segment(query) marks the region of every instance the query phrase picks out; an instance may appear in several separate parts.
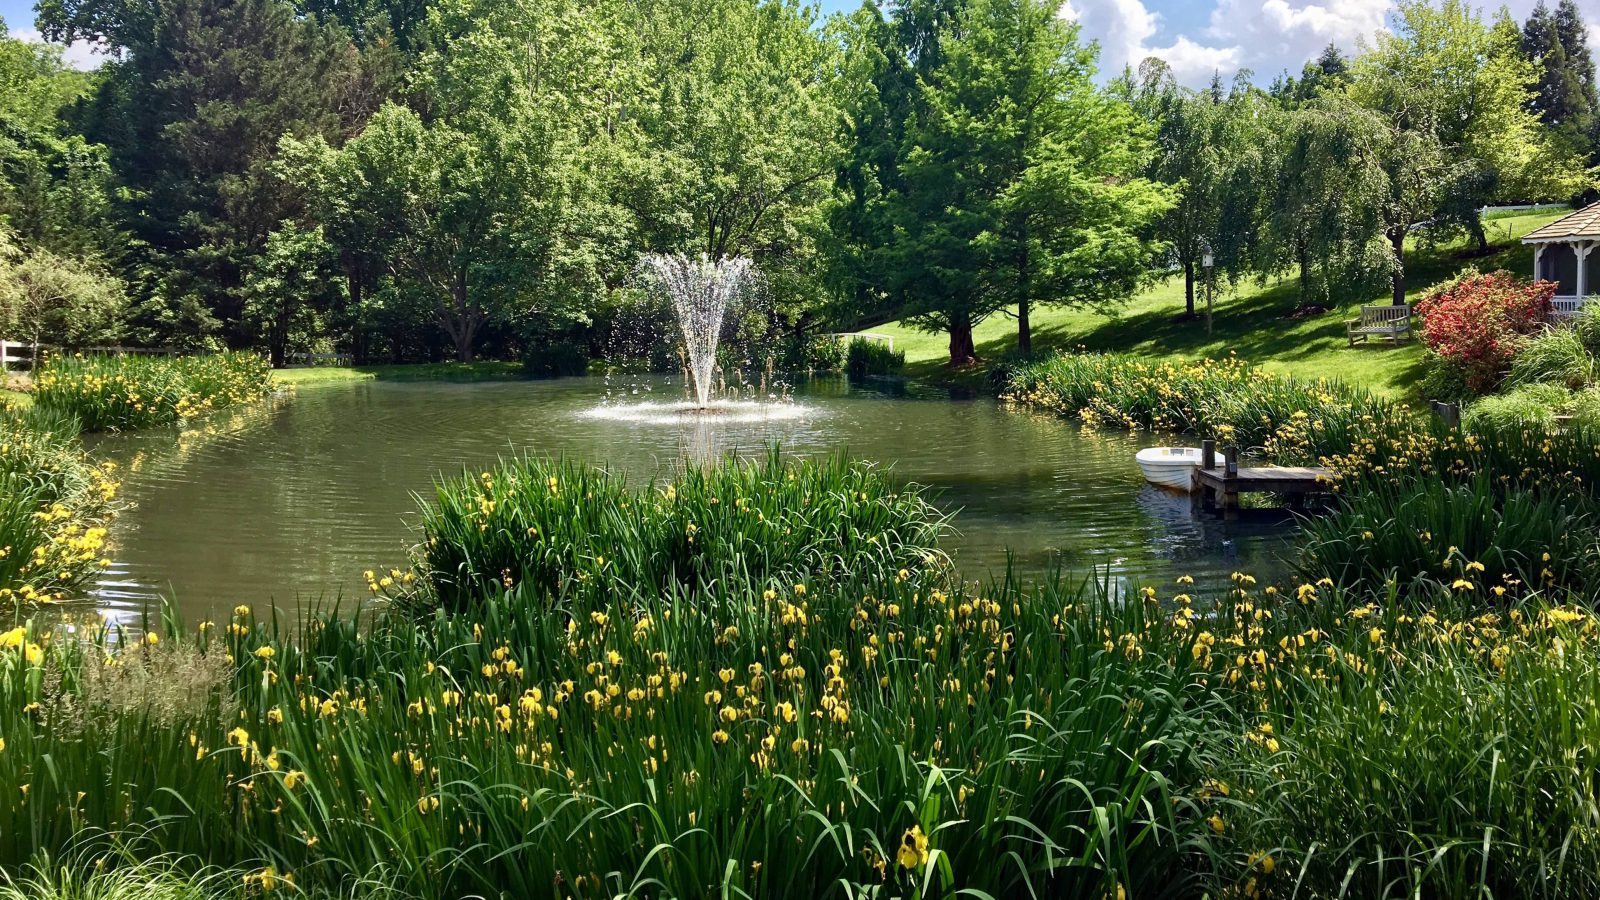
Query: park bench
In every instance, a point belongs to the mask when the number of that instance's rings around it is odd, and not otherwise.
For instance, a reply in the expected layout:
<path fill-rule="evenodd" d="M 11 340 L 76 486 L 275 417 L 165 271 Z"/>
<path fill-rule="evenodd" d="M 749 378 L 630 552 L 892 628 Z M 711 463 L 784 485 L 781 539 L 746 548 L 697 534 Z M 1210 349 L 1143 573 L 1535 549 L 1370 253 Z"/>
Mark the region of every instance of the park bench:
<path fill-rule="evenodd" d="M 1387 304 L 1383 305 L 1364 305 L 1360 307 L 1360 316 L 1347 320 L 1347 336 L 1352 347 L 1359 339 L 1365 341 L 1373 337 L 1385 338 L 1394 343 L 1410 336 L 1411 308 L 1409 304 Z"/>

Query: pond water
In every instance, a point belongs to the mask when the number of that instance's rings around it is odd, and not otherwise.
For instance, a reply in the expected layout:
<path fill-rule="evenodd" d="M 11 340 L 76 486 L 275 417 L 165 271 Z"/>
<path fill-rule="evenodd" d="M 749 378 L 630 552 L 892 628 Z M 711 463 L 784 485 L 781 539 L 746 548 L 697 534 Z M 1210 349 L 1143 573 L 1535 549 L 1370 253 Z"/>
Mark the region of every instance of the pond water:
<path fill-rule="evenodd" d="M 365 596 L 361 571 L 401 565 L 415 536 L 415 493 L 428 491 L 435 477 L 488 467 L 500 456 L 534 453 L 602 463 L 639 484 L 691 463 L 734 453 L 759 454 L 776 443 L 797 456 L 847 452 L 888 466 L 895 478 L 928 486 L 959 529 L 948 545 L 964 574 L 975 578 L 1006 565 L 1008 550 L 1024 571 L 1096 569 L 1122 587 L 1170 584 L 1179 573 L 1218 582 L 1237 569 L 1271 577 L 1282 572 L 1288 526 L 1192 514 L 1188 500 L 1144 484 L 1132 457 L 1138 448 L 1161 442 L 1152 435 L 1087 434 L 1068 422 L 1005 410 L 990 398 L 965 399 L 895 383 L 851 385 L 842 379 L 811 381 L 795 391 L 799 409 L 784 418 L 724 417 L 610 419 L 593 415 L 607 388 L 599 378 L 469 384 L 368 382 L 306 387 L 265 404 L 220 415 L 198 427 L 104 436 L 91 446 L 124 466 L 124 497 L 134 504 L 113 530 L 115 566 L 102 577 L 95 596 L 111 616 L 131 620 L 152 598 L 171 596 L 187 620 L 214 617 L 241 603 L 265 610 Z M 663 382 L 645 386 L 654 396 L 675 401 L 682 387 Z"/>

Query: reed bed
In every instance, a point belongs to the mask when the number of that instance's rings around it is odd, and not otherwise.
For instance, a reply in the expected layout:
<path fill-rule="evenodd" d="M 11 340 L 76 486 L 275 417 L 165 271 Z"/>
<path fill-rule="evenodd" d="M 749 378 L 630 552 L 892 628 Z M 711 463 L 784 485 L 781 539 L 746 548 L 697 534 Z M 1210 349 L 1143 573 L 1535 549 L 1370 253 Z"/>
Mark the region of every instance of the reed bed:
<path fill-rule="evenodd" d="M 168 424 L 200 417 L 224 408 L 261 399 L 272 390 L 270 366 L 263 358 L 247 353 L 233 352 L 194 357 L 90 356 L 56 356 L 46 363 L 34 379 L 34 395 L 37 406 L 75 417 L 85 431 L 125 430 Z"/>

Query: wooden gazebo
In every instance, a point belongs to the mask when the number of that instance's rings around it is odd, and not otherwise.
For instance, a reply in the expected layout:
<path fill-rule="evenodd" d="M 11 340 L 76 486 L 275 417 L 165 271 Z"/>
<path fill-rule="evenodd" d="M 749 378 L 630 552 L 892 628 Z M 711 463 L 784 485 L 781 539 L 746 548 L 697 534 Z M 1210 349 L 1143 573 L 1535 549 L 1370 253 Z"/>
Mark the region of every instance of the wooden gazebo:
<path fill-rule="evenodd" d="M 1534 246 L 1534 278 L 1558 283 L 1558 287 L 1554 301 L 1555 314 L 1559 317 L 1574 316 L 1584 302 L 1595 300 L 1600 293 L 1600 201 L 1529 233 L 1522 241 Z"/>

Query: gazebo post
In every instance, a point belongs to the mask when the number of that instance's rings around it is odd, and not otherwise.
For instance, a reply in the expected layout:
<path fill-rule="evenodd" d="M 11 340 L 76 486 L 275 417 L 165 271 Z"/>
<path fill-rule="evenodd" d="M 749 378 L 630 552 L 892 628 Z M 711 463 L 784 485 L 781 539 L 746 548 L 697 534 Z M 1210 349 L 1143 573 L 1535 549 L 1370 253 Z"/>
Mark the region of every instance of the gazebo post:
<path fill-rule="evenodd" d="M 1583 305 L 1588 294 L 1586 282 L 1586 258 L 1594 247 L 1594 242 L 1574 242 L 1573 246 L 1576 260 L 1576 294 L 1579 307 Z"/>
<path fill-rule="evenodd" d="M 1546 244 L 1540 243 L 1534 245 L 1534 266 L 1533 279 L 1537 281 L 1541 279 L 1541 262 Z"/>

